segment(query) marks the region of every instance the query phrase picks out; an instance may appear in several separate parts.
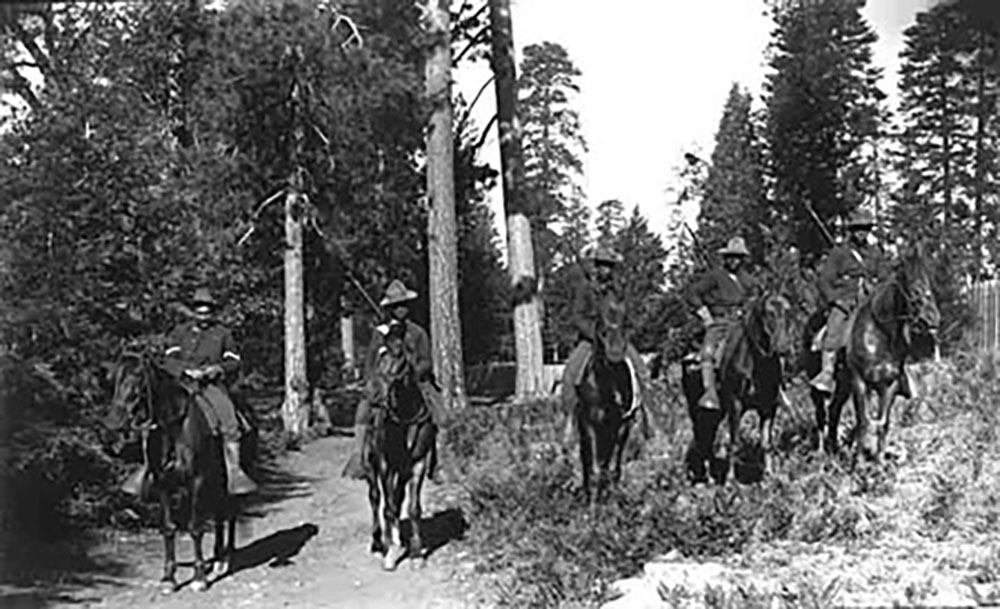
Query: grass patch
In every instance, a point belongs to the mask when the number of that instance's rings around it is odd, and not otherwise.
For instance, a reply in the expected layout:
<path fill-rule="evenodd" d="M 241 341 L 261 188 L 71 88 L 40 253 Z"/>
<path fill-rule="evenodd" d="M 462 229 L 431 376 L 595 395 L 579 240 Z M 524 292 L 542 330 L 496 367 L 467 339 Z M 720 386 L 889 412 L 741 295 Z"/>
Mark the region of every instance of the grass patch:
<path fill-rule="evenodd" d="M 818 455 L 811 445 L 812 407 L 804 395 L 793 395 L 795 412 L 780 413 L 781 450 L 765 480 L 751 485 L 730 484 L 724 487 L 692 487 L 686 479 L 682 458 L 691 434 L 683 405 L 670 385 L 658 386 L 653 401 L 657 433 L 638 457 L 627 464 L 623 483 L 596 513 L 591 514 L 578 490 L 580 475 L 576 447 L 561 446 L 565 417 L 553 400 L 468 409 L 455 420 L 443 438 L 456 460 L 465 488 L 466 511 L 472 524 L 466 542 L 480 572 L 493 582 L 499 606 L 540 607 L 597 603 L 607 599 L 610 582 L 639 573 L 644 563 L 669 552 L 693 559 L 728 559 L 753 547 L 782 542 L 838 544 L 848 548 L 898 537 L 934 540 L 966 538 L 993 530 L 1000 516 L 1000 497 L 992 482 L 1000 472 L 996 459 L 998 414 L 992 408 L 1000 399 L 997 361 L 965 356 L 936 367 L 920 379 L 923 396 L 896 409 L 890 439 L 896 457 L 881 464 L 856 464 L 848 457 L 834 459 Z M 992 560 L 978 566 L 978 580 L 994 580 L 997 566 Z M 847 406 L 844 421 L 853 420 Z"/>

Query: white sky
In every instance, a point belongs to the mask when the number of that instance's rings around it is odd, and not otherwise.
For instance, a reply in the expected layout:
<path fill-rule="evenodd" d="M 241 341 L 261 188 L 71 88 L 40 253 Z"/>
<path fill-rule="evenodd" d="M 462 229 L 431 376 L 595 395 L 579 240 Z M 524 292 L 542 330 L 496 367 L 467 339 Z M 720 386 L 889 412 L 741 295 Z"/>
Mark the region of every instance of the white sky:
<path fill-rule="evenodd" d="M 758 97 L 766 70 L 764 53 L 773 24 L 765 14 L 764 0 L 619 0 L 610 3 L 591 0 L 513 0 L 512 22 L 516 49 L 546 40 L 562 44 L 583 74 L 580 80 L 582 91 L 576 102 L 590 150 L 585 160 L 583 186 L 591 206 L 610 198 L 620 198 L 630 208 L 637 203 L 655 231 L 663 233 L 668 217 L 669 188 L 687 150 L 709 158 L 723 105 L 733 82 L 738 81 Z M 913 22 L 916 12 L 930 5 L 933 0 L 869 0 L 863 12 L 881 38 L 874 48 L 876 64 L 885 68 L 883 87 L 893 101 L 903 30 Z M 470 100 L 490 75 L 485 64 L 457 73 L 455 86 Z M 480 127 L 495 113 L 494 96 L 484 94 L 473 113 Z M 496 133 L 487 140 L 483 158 L 499 169 Z M 502 219 L 501 194 L 493 196 L 494 210 Z"/>

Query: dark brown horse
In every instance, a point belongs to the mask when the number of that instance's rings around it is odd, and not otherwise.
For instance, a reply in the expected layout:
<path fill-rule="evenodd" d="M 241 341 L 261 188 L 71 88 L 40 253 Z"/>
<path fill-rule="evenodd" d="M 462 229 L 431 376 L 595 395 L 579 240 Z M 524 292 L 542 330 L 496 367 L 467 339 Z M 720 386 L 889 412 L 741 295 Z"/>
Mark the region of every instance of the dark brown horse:
<path fill-rule="evenodd" d="M 901 260 L 891 276 L 864 298 L 849 323 L 849 337 L 847 347 L 839 353 L 835 370 L 835 389 L 827 407 L 825 394 L 812 390 L 812 398 L 816 408 L 817 430 L 821 446 L 835 454 L 839 448 L 838 426 L 842 407 L 849 397 L 853 397 L 857 422 L 857 448 L 866 456 L 879 460 L 884 449 L 889 426 L 892 404 L 905 378 L 904 364 L 914 356 L 917 337 L 935 340 L 940 318 L 920 249 L 912 248 Z M 814 335 L 823 321 L 818 312 L 807 326 L 805 337 L 805 371 L 811 377 L 819 371 L 819 356 L 811 348 Z M 874 418 L 867 405 L 872 392 L 876 397 Z M 875 429 L 874 439 L 871 434 L 872 425 Z"/>
<path fill-rule="evenodd" d="M 436 428 L 415 376 L 413 368 L 404 351 L 403 334 L 406 324 L 394 324 L 388 332 L 385 349 L 378 355 L 376 376 L 373 380 L 377 386 L 375 419 L 368 452 L 374 478 L 369 480 L 369 498 L 373 516 L 372 551 L 383 554 L 383 569 L 393 571 L 405 554 L 414 559 L 413 566 L 422 566 L 426 557 L 421 534 L 421 492 L 424 480 L 436 462 Z M 400 522 L 404 498 L 408 499 L 408 513 L 412 535 L 405 550 Z"/>
<path fill-rule="evenodd" d="M 639 410 L 639 402 L 633 391 L 633 375 L 625 357 L 628 346 L 624 325 L 624 307 L 619 303 L 608 298 L 600 306 L 600 313 L 596 326 L 593 350 L 578 388 L 578 398 L 575 416 L 578 431 L 584 494 L 593 506 L 602 498 L 609 484 L 620 480 L 623 452 L 634 420 Z M 596 493 L 591 493 L 591 478 L 596 469 L 597 485 Z"/>
<path fill-rule="evenodd" d="M 790 304 L 783 296 L 775 295 L 753 300 L 726 339 L 718 376 L 720 410 L 710 410 L 700 407 L 698 403 L 704 391 L 697 359 L 685 361 L 682 371 L 682 382 L 693 430 L 693 438 L 686 455 L 686 460 L 689 476 L 693 482 L 707 482 L 709 476 L 721 485 L 727 477 L 731 461 L 748 470 L 754 465 L 737 460 L 740 423 L 745 413 L 752 410 L 758 412 L 762 450 L 764 459 L 773 450 L 773 424 L 781 398 L 783 381 L 783 357 L 790 351 L 787 330 L 787 320 Z M 729 440 L 724 457 L 716 456 L 715 443 L 718 428 L 724 419 L 729 422 Z"/>
<path fill-rule="evenodd" d="M 202 541 L 208 518 L 215 522 L 214 574 L 217 579 L 229 573 L 235 546 L 235 527 L 239 508 L 236 498 L 228 494 L 221 439 L 215 436 L 192 390 L 182 385 L 156 362 L 145 354 L 128 352 L 122 355 L 115 371 L 115 390 L 112 410 L 118 420 L 123 419 L 132 428 L 140 431 L 143 455 L 149 470 L 149 494 L 158 500 L 161 508 L 161 527 L 165 550 L 165 562 L 161 586 L 164 592 L 174 592 L 178 587 L 175 577 L 177 566 L 175 540 L 178 529 L 187 529 L 194 545 L 194 575 L 190 586 L 195 590 L 207 590 L 208 575 L 202 549 Z M 244 442 L 243 462 L 250 466 L 254 442 Z"/>

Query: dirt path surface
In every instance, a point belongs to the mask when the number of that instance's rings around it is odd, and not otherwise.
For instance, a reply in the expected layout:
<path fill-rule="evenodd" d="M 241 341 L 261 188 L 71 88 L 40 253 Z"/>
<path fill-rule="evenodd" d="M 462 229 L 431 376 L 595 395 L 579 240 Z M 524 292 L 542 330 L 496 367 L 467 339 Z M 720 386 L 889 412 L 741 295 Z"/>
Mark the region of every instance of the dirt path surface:
<path fill-rule="evenodd" d="M 481 604 L 463 583 L 469 570 L 455 541 L 464 531 L 464 518 L 451 499 L 454 489 L 429 482 L 424 487 L 425 542 L 433 549 L 424 569 L 414 570 L 406 559 L 395 572 L 383 572 L 379 558 L 369 552 L 371 515 L 364 483 L 343 479 L 338 475 L 352 447 L 352 438 L 332 437 L 319 439 L 288 455 L 260 475 L 262 491 L 256 505 L 250 505 L 239 529 L 234 573 L 213 584 L 206 592 L 196 592 L 184 585 L 192 578 L 190 540 L 186 535 L 178 536 L 179 591 L 165 596 L 158 589 L 163 557 L 161 537 L 154 534 L 117 534 L 99 547 L 95 561 L 135 564 L 118 574 L 91 580 L 90 586 L 68 589 L 46 606 L 97 607 L 119 609 L 151 606 L 165 609 L 212 608 L 272 608 L 381 607 L 436 608 L 467 607 Z M 213 537 L 205 536 L 206 553 L 210 556 Z"/>

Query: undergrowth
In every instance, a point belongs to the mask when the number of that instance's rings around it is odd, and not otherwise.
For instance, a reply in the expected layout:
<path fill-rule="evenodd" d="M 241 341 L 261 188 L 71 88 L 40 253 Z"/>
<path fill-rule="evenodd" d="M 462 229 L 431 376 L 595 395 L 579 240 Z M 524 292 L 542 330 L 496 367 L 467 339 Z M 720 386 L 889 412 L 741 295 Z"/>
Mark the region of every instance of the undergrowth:
<path fill-rule="evenodd" d="M 874 542 L 891 533 L 936 539 L 993 529 L 1000 518 L 1000 494 L 994 490 L 997 413 L 992 409 L 1000 397 L 997 362 L 968 357 L 932 367 L 922 396 L 896 409 L 887 459 L 879 464 L 855 462 L 848 451 L 838 457 L 820 456 L 811 444 L 812 407 L 802 394 L 793 396 L 796 412 L 781 414 L 778 425 L 785 441 L 767 476 L 757 483 L 693 487 L 686 478 L 682 459 L 690 434 L 683 406 L 669 388 L 661 386 L 652 403 L 659 432 L 626 467 L 624 481 L 593 514 L 579 492 L 580 466 L 575 446 L 562 446 L 564 416 L 555 402 L 547 400 L 470 409 L 452 424 L 444 439 L 460 464 L 471 528 L 466 542 L 477 561 L 477 570 L 494 581 L 498 605 L 514 607 L 546 607 L 596 603 L 608 597 L 610 582 L 639 573 L 643 564 L 670 551 L 692 559 L 726 559 L 754 545 L 778 541 L 851 544 Z M 982 577 L 992 577 L 995 564 L 981 567 Z"/>

